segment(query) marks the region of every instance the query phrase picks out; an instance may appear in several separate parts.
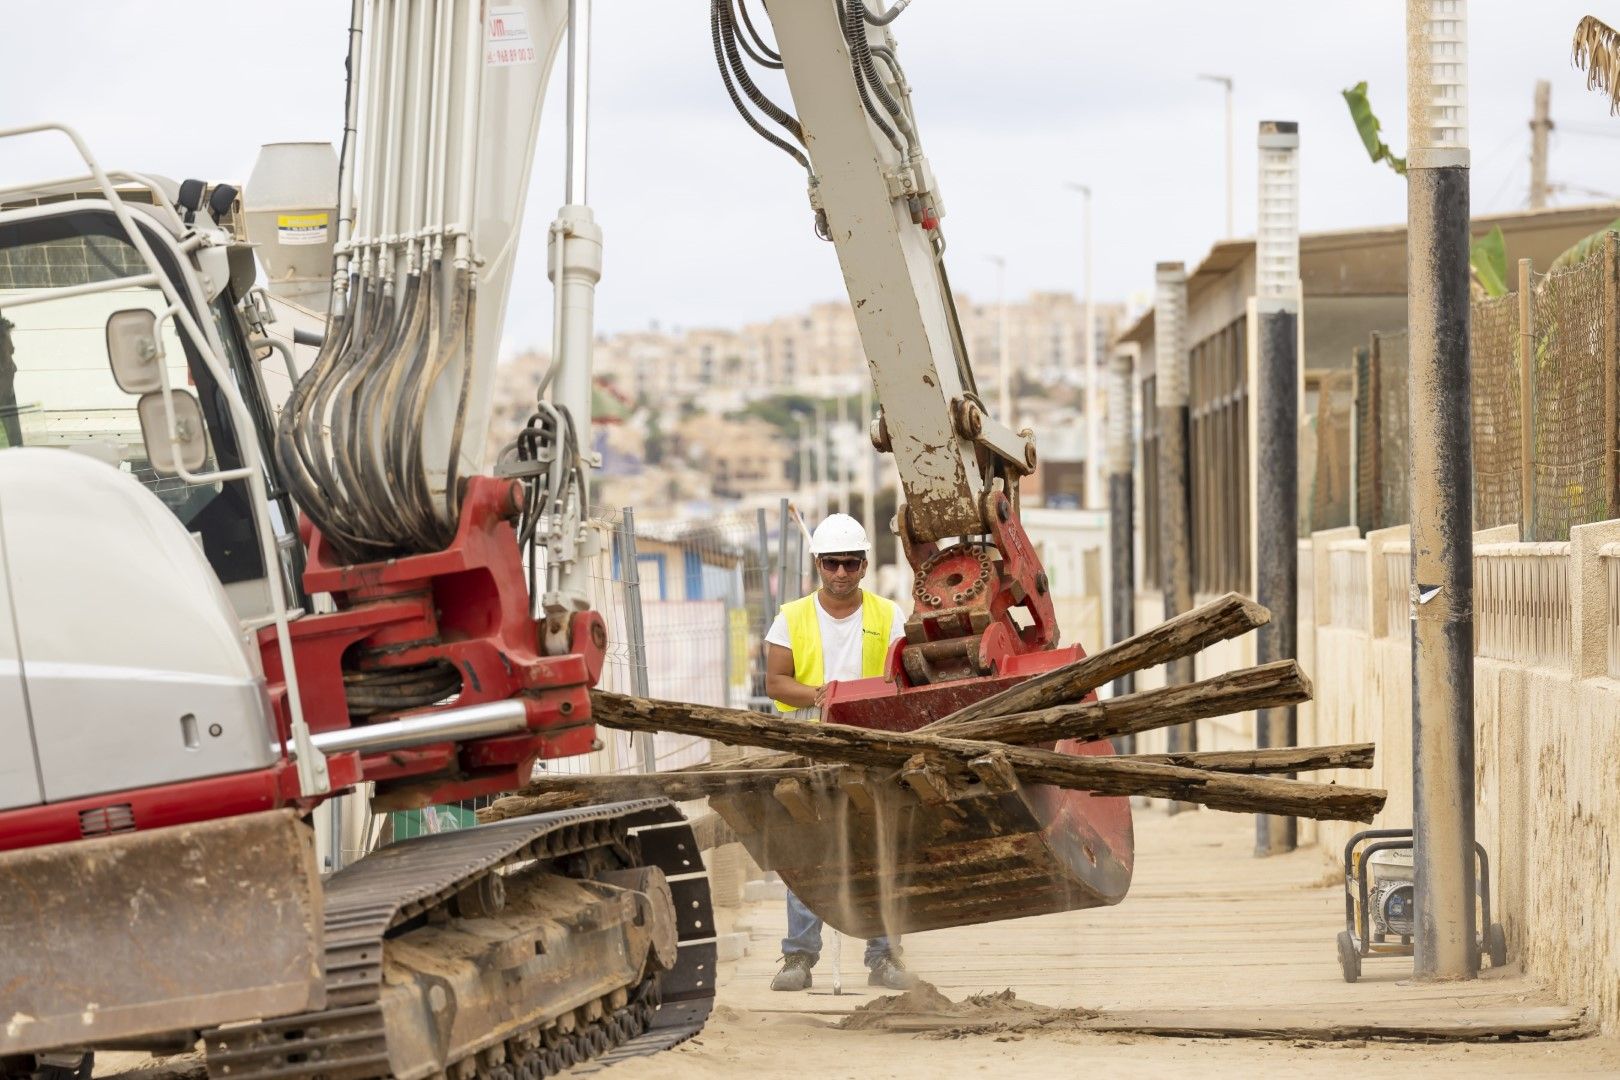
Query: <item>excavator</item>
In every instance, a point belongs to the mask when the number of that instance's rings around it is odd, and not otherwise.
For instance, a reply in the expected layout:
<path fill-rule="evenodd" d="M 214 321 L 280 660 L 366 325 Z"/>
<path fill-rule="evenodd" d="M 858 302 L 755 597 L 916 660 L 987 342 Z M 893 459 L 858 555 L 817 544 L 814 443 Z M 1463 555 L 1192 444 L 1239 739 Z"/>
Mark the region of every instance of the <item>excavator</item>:
<path fill-rule="evenodd" d="M 716 956 L 707 877 L 691 826 L 667 799 L 600 804 L 390 843 L 343 867 L 331 840 L 323 869 L 312 823 L 363 797 L 374 812 L 437 805 L 515 789 L 546 764 L 597 746 L 589 693 L 604 665 L 607 624 L 590 603 L 590 342 L 603 239 L 585 197 L 589 0 L 355 0 L 349 23 L 348 84 L 333 206 L 281 198 L 308 175 L 254 176 L 246 189 L 104 169 L 76 131 L 54 123 L 0 132 L 0 139 L 57 139 L 83 163 L 79 174 L 0 188 L 0 896 L 0 1078 L 87 1076 L 96 1050 L 202 1051 L 212 1078 L 446 1077 L 527 1080 L 664 1049 L 699 1031 L 713 1003 Z M 909 0 L 875 12 L 860 0 L 763 0 L 712 0 L 709 26 L 725 91 L 750 125 L 803 168 L 816 232 L 836 247 L 881 405 L 871 436 L 895 460 L 906 499 L 894 524 L 916 576 L 915 608 L 885 678 L 837 686 L 825 720 L 906 729 L 1081 655 L 1059 645 L 1047 580 L 1018 516 L 1018 480 L 1035 468 L 1034 436 L 996 421 L 977 393 L 944 268 L 943 210 L 890 28 Z M 810 905 L 849 932 L 893 919 L 895 882 L 904 885 L 907 930 L 1118 902 L 1130 882 L 1131 828 L 1127 802 L 1021 786 L 1011 778 L 897 810 L 905 857 L 827 872 L 833 830 L 734 802 L 727 811 Z M 495 363 L 546 83 L 567 52 L 568 196 L 547 234 L 555 318 L 553 359 L 529 420 L 492 464 L 483 461 Z M 313 255 L 322 277 L 320 329 L 294 335 L 315 356 L 300 369 L 272 332 L 275 283 L 307 274 Z M 796 116 L 762 92 L 748 62 L 785 72 Z M 279 356 L 290 390 L 279 396 L 267 376 Z M 249 229 L 257 196 L 275 227 Z"/>

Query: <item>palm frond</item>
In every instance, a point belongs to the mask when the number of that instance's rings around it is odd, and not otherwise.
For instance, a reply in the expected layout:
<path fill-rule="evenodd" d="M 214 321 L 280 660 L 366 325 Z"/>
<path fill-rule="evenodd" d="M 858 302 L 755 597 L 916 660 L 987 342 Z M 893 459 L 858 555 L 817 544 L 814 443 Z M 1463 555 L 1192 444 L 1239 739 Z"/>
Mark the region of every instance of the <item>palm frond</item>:
<path fill-rule="evenodd" d="M 1587 88 L 1608 93 L 1610 100 L 1611 114 L 1620 113 L 1620 33 L 1594 16 L 1586 16 L 1578 23 L 1572 43 L 1572 61 L 1576 67 L 1587 72 Z"/>

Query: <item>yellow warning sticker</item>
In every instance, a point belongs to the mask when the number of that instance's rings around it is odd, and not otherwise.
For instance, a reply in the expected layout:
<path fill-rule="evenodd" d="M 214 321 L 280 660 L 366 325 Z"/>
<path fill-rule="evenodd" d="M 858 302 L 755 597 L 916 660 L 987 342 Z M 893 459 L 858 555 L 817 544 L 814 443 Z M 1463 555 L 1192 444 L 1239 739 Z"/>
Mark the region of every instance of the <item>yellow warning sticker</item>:
<path fill-rule="evenodd" d="M 278 240 L 282 245 L 312 245 L 326 243 L 328 235 L 329 213 L 322 212 L 307 214 L 279 214 L 277 218 Z"/>

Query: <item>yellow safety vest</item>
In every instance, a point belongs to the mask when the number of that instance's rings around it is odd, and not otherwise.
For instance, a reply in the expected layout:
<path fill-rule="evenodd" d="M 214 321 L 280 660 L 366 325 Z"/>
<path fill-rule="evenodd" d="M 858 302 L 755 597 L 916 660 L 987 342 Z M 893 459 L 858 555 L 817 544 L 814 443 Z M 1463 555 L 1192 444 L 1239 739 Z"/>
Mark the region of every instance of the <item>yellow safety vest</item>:
<path fill-rule="evenodd" d="M 794 678 L 801 684 L 820 687 L 825 681 L 824 655 L 818 619 L 816 593 L 812 594 L 782 606 L 794 662 Z M 883 676 L 893 626 L 894 608 L 888 601 L 870 591 L 862 590 L 861 624 L 862 628 L 862 677 Z M 799 707 L 776 701 L 777 708 L 784 712 L 796 711 Z"/>

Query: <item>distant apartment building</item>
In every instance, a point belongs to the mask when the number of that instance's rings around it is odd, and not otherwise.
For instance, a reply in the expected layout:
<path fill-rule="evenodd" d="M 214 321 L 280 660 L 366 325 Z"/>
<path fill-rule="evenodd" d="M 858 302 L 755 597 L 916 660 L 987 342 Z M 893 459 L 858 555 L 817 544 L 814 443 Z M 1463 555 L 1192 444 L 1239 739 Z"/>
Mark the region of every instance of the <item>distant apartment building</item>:
<path fill-rule="evenodd" d="M 683 331 L 636 331 L 607 336 L 596 343 L 596 372 L 639 400 L 704 397 L 716 387 L 753 397 L 792 392 L 824 397 L 857 392 L 865 377 L 864 354 L 852 310 L 842 301 L 812 304 L 807 310 L 731 330 L 706 328 Z M 1064 292 L 1038 292 L 1006 306 L 1006 353 L 1015 370 L 1040 381 L 1083 381 L 1085 309 L 1081 299 Z M 983 392 L 999 382 L 999 304 L 957 299 L 969 356 Z M 1124 324 L 1127 312 L 1123 303 L 1095 304 L 1096 357 L 1102 358 Z"/>

